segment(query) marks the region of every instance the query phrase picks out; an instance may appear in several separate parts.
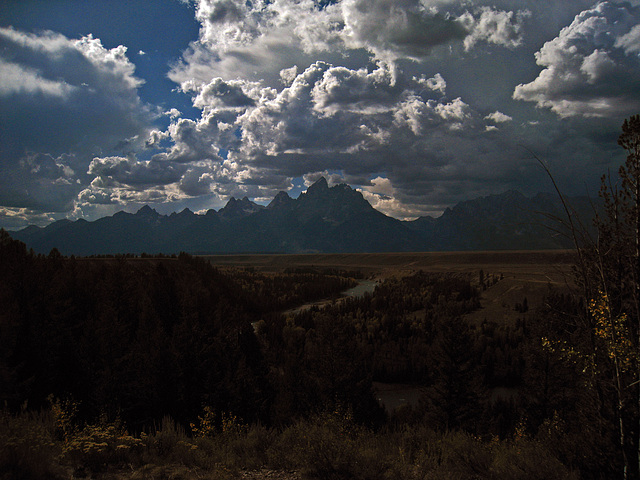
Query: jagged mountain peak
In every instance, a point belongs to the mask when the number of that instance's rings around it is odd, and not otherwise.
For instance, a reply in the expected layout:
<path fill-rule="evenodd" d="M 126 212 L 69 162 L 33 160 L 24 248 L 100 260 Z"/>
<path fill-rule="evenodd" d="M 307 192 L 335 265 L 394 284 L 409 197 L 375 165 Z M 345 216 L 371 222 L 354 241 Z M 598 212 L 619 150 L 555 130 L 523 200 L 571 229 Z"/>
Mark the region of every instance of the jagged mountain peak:
<path fill-rule="evenodd" d="M 329 189 L 328 183 L 325 177 L 321 177 L 314 183 L 308 187 L 307 191 L 307 195 L 311 195 L 328 191 Z"/>
<path fill-rule="evenodd" d="M 270 209 L 278 208 L 284 206 L 292 204 L 295 201 L 284 191 L 280 191 L 272 200 L 268 205 L 267 208 Z"/>
<path fill-rule="evenodd" d="M 335 185 L 330 188 L 327 181 L 323 176 L 314 183 L 308 187 L 307 191 L 300 196 L 300 198 L 332 198 L 343 197 L 346 195 L 356 198 L 357 197 L 362 197 L 361 193 L 355 190 L 347 184 L 343 183 Z"/>
<path fill-rule="evenodd" d="M 514 190 L 460 203 L 437 218 L 423 217 L 413 222 L 403 222 L 386 216 L 372 207 L 362 194 L 345 184 L 329 187 L 326 179 L 321 178 L 296 199 L 281 191 L 266 208 L 245 198 L 230 198 L 226 206 L 219 211 L 209 210 L 206 215 L 196 215 L 188 209 L 166 216 L 145 205 L 135 214 L 121 212 L 92 222 L 67 220 L 56 222 L 43 229 L 29 228 L 14 233 L 15 237 L 40 252 L 48 252 L 54 246 L 64 254 L 88 255 L 98 253 L 142 252 L 150 250 L 168 252 L 186 251 L 198 253 L 269 252 L 303 253 L 322 252 L 435 251 L 517 249 L 567 248 L 560 237 L 551 235 L 540 223 L 540 212 L 559 212 L 558 201 L 547 195 L 540 195 L 531 199 Z M 587 201 L 576 205 L 587 213 L 582 223 L 588 224 L 594 207 Z"/>
<path fill-rule="evenodd" d="M 219 210 L 218 214 L 225 218 L 235 218 L 247 216 L 266 208 L 251 201 L 246 196 L 239 200 L 234 197 L 231 197 L 225 206 Z"/>
<path fill-rule="evenodd" d="M 146 205 L 141 208 L 133 215 L 129 218 L 135 219 L 139 219 L 145 224 L 153 226 L 156 226 L 166 217 L 147 205 Z M 126 216 L 122 218 L 127 218 Z"/>
<path fill-rule="evenodd" d="M 139 209 L 136 213 L 135 215 L 149 217 L 156 217 L 161 215 L 154 209 L 147 205 L 145 205 Z"/>
<path fill-rule="evenodd" d="M 195 215 L 194 211 L 193 213 L 188 207 L 179 212 L 175 212 L 170 215 L 170 217 L 187 217 Z"/>

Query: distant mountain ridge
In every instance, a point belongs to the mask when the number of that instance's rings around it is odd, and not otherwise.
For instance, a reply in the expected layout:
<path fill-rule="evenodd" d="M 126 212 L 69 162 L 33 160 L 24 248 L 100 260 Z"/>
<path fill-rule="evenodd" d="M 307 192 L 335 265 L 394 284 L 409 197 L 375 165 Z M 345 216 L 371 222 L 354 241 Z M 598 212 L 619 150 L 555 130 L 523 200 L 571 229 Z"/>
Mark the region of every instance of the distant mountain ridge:
<path fill-rule="evenodd" d="M 541 194 L 529 198 L 514 190 L 460 203 L 448 209 L 438 218 L 422 217 L 413 221 L 401 221 L 387 216 L 373 208 L 359 192 L 344 184 L 329 187 L 326 180 L 322 177 L 295 200 L 285 192 L 279 192 L 267 207 L 252 202 L 246 197 L 240 200 L 233 198 L 220 211 L 210 210 L 204 215 L 197 215 L 188 209 L 169 215 L 163 215 L 146 205 L 134 214 L 122 212 L 92 222 L 61 220 L 42 228 L 33 226 L 12 233 L 13 237 L 24 242 L 37 252 L 48 253 L 54 246 L 62 253 L 80 255 L 125 253 L 176 253 L 182 251 L 198 254 L 235 253 L 302 253 L 379 252 L 542 249 L 569 248 L 573 245 L 569 238 L 557 232 L 559 224 L 549 220 L 550 216 L 563 217 L 560 203 L 555 195 Z M 590 224 L 594 209 L 587 198 L 577 197 L 569 200 L 586 225 Z"/>

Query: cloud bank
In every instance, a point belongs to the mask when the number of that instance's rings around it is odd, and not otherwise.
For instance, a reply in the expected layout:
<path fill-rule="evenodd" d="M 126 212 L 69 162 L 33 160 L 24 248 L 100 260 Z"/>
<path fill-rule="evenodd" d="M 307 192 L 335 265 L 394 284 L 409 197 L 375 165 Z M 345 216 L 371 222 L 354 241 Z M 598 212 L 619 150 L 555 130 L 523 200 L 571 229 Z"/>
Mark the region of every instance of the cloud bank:
<path fill-rule="evenodd" d="M 133 64 L 127 59 L 125 46 L 106 50 L 99 40 L 89 36 L 74 41 L 54 32 L 26 33 L 10 28 L 0 28 L 0 205 L 36 211 L 55 212 L 72 210 L 78 193 L 89 179 L 86 171 L 92 156 L 110 150 L 124 151 L 136 148 L 139 139 L 145 136 L 151 120 L 151 114 L 138 96 L 137 90 L 143 81 L 135 76 Z"/>
<path fill-rule="evenodd" d="M 640 7 L 637 3 L 575 1 L 457 2 L 446 0 L 255 0 L 196 0 L 193 11 L 201 30 L 179 61 L 166 66 L 168 76 L 191 102 L 193 113 L 148 105 L 139 96 L 144 80 L 138 77 L 124 45 L 109 49 L 91 35 L 74 40 L 50 31 L 31 33 L 0 27 L 0 183 L 0 216 L 8 226 L 33 218 L 43 222 L 56 212 L 78 216 L 97 215 L 131 204 L 188 205 L 195 209 L 220 207 L 230 196 L 269 199 L 280 190 L 289 190 L 321 175 L 356 186 L 375 207 L 400 219 L 433 214 L 460 200 L 512 188 L 540 190 L 545 179 L 526 149 L 544 153 L 565 186 L 579 175 L 598 178 L 604 166 L 616 161 L 614 137 L 624 117 L 640 110 L 637 80 L 640 76 Z"/>

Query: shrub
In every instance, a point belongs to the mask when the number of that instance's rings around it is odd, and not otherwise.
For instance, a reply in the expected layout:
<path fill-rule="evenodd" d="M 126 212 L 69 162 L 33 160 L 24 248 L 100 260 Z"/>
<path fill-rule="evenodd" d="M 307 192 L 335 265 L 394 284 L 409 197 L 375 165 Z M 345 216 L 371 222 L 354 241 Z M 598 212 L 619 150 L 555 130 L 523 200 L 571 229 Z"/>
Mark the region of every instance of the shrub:
<path fill-rule="evenodd" d="M 87 469 L 93 473 L 106 470 L 110 466 L 120 466 L 127 463 L 132 463 L 132 459 L 137 459 L 138 464 L 140 460 L 143 446 L 142 440 L 128 434 L 118 421 L 108 422 L 103 418 L 99 424 L 86 426 L 77 434 L 65 442 L 62 451 L 62 461 L 80 471 Z"/>
<path fill-rule="evenodd" d="M 507 478 L 515 480 L 533 480 L 541 478 L 552 480 L 578 480 L 578 475 L 568 470 L 552 453 L 536 440 L 521 439 L 514 442 L 503 442 L 495 446 L 491 471 L 495 478 Z"/>
<path fill-rule="evenodd" d="M 12 415 L 5 411 L 0 411 L 0 478 L 14 480 L 44 478 L 54 479 L 63 477 L 65 472 L 58 463 L 57 459 L 60 453 L 60 447 L 54 437 L 54 424 L 50 415 L 43 413 L 23 412 L 18 415 Z"/>

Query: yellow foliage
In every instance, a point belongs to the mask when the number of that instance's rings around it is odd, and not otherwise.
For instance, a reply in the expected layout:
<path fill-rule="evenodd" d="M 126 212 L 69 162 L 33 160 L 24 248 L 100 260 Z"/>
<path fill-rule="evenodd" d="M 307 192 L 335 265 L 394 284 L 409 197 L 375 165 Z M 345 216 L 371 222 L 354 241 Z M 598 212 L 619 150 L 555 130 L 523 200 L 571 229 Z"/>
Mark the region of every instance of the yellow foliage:
<path fill-rule="evenodd" d="M 61 400 L 50 395 L 47 399 L 51 405 L 51 412 L 54 420 L 56 432 L 61 436 L 63 440 L 67 441 L 76 434 L 77 430 L 76 423 L 76 419 L 79 403 L 74 401 L 71 399 Z"/>
<path fill-rule="evenodd" d="M 215 412 L 211 406 L 205 406 L 203 416 L 198 416 L 199 424 L 190 423 L 190 425 L 192 432 L 195 437 L 209 437 L 214 436 L 216 431 L 215 422 Z"/>
<path fill-rule="evenodd" d="M 223 412 L 220 417 L 220 427 L 218 430 L 216 419 L 216 414 L 213 408 L 209 406 L 205 406 L 203 416 L 198 416 L 199 424 L 189 423 L 194 437 L 213 437 L 219 432 L 223 434 L 242 434 L 248 432 L 248 426 L 241 421 L 238 417 L 231 413 Z"/>
<path fill-rule="evenodd" d="M 637 352 L 634 350 L 628 316 L 625 312 L 617 316 L 612 314 L 609 297 L 605 292 L 599 291 L 597 296 L 589 301 L 588 309 L 593 321 L 593 336 L 604 345 L 604 351 L 609 359 L 617 363 L 623 371 L 629 370 L 637 359 Z M 575 364 L 583 365 L 583 372 L 596 371 L 595 359 L 593 354 L 584 354 L 568 342 L 553 340 L 542 336 L 542 345 L 547 351 L 558 354 Z"/>
<path fill-rule="evenodd" d="M 612 360 L 617 360 L 620 366 L 625 370 L 630 368 L 636 356 L 631 339 L 631 332 L 629 328 L 627 314 L 623 313 L 618 316 L 614 316 L 611 311 L 609 298 L 606 293 L 599 291 L 598 296 L 589 302 L 589 311 L 595 321 L 594 332 L 595 336 L 603 341 L 605 346 L 608 357 Z"/>
<path fill-rule="evenodd" d="M 133 451 L 141 449 L 144 445 L 143 440 L 129 435 L 117 422 L 109 423 L 103 421 L 97 425 L 87 425 L 84 429 L 65 441 L 62 452 L 64 460 L 73 465 L 84 465 L 95 471 L 106 464 L 119 462 L 128 457 Z"/>

